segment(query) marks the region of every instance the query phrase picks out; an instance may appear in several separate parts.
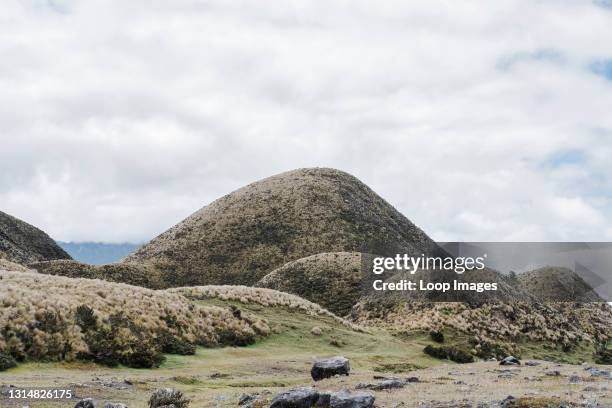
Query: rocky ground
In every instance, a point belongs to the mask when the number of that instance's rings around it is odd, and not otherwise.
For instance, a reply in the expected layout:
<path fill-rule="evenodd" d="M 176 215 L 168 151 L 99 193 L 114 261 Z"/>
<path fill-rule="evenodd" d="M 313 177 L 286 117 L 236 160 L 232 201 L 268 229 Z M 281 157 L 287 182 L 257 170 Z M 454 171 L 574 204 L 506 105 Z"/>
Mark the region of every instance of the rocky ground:
<path fill-rule="evenodd" d="M 29 407 L 71 407 L 82 397 L 92 397 L 100 401 L 122 402 L 133 408 L 145 407 L 149 396 L 155 389 L 170 386 L 181 389 L 193 400 L 192 407 L 238 407 L 241 397 L 255 396 L 267 407 L 274 397 L 283 391 L 302 386 L 312 387 L 319 392 L 340 392 L 347 389 L 352 393 L 370 394 L 375 397 L 375 407 L 385 408 L 396 407 L 546 407 L 612 407 L 612 385 L 609 368 L 586 365 L 557 364 L 544 361 L 531 361 L 532 366 L 501 367 L 498 362 L 480 362 L 462 365 L 454 364 L 441 364 L 433 367 L 397 373 L 382 373 L 356 367 L 349 376 L 339 376 L 315 382 L 307 379 L 309 365 L 300 357 L 293 361 L 284 359 L 274 362 L 266 358 L 259 362 L 242 355 L 237 358 L 242 369 L 214 371 L 213 366 L 194 373 L 191 367 L 180 368 L 179 362 L 175 361 L 176 368 L 159 370 L 93 369 L 89 367 L 40 367 L 35 371 L 20 371 L 3 373 L 1 380 L 5 394 L 9 384 L 20 386 L 44 385 L 61 388 L 67 387 L 76 391 L 77 397 L 73 400 L 54 403 L 30 403 Z M 389 379 L 400 379 L 400 388 L 382 389 Z M 4 397 L 0 397 L 0 407 L 24 406 L 9 401 Z M 302 378 L 302 382 L 289 385 L 296 376 Z M 243 385 L 231 381 L 242 377 Z M 210 363 L 220 363 L 214 357 Z M 253 373 L 244 377 L 245 372 Z"/>

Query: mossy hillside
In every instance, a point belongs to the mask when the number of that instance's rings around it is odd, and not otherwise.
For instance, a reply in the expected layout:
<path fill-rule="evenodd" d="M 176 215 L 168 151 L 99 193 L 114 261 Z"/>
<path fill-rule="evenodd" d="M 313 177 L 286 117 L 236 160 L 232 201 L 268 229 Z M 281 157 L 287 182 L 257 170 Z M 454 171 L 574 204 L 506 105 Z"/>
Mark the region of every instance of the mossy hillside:
<path fill-rule="evenodd" d="M 0 211 L 0 258 L 9 261 L 21 264 L 25 264 L 38 261 L 56 259 L 70 259 L 70 256 L 44 232 L 37 228 L 4 212 Z"/>
<path fill-rule="evenodd" d="M 169 286 L 190 286 L 212 284 L 229 284 L 252 285 L 271 271 L 289 262 L 324 252 L 361 252 L 383 254 L 407 253 L 417 255 L 435 252 L 438 248 L 428 236 L 388 203 L 355 177 L 337 170 L 320 168 L 289 171 L 248 185 L 213 202 L 162 234 L 126 258 L 125 262 L 148 264 L 159 271 Z"/>
<path fill-rule="evenodd" d="M 294 294 L 321 305 L 336 314 L 342 316 L 348 315 L 352 307 L 363 295 L 362 286 L 363 282 L 362 271 L 362 254 L 353 252 L 341 252 L 317 254 L 291 262 L 271 272 L 257 282 L 255 286 L 269 288 Z"/>
<path fill-rule="evenodd" d="M 100 279 L 105 281 L 122 283 L 154 289 L 162 288 L 166 286 L 159 275 L 159 273 L 152 268 L 140 264 L 120 263 L 101 265 L 91 265 L 72 260 L 53 260 L 31 263 L 28 266 L 42 274 L 64 276 L 74 278 Z"/>

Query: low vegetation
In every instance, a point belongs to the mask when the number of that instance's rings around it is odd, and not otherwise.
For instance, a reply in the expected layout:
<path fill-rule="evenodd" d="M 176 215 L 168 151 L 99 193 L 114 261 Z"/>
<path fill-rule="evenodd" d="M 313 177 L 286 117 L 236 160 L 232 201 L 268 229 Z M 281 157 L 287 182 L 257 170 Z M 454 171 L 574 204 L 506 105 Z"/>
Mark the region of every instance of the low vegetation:
<path fill-rule="evenodd" d="M 167 292 L 180 294 L 190 299 L 195 300 L 218 299 L 224 301 L 234 301 L 246 304 L 256 304 L 267 307 L 283 306 L 292 309 L 297 309 L 312 315 L 316 315 L 329 316 L 346 326 L 354 330 L 361 331 L 363 328 L 337 316 L 317 304 L 304 299 L 295 295 L 271 289 L 242 286 L 218 285 L 188 287 L 168 289 Z"/>
<path fill-rule="evenodd" d="M 179 294 L 152 290 L 126 285 L 87 279 L 77 279 L 26 272 L 14 272 L 0 271 L 0 353 L 19 362 L 29 361 L 89 360 L 108 365 L 122 364 L 133 367 L 157 367 L 163 360 L 163 353 L 194 354 L 196 345 L 211 347 L 225 345 L 245 345 L 253 343 L 258 335 L 265 335 L 270 331 L 265 322 L 249 316 L 237 316 L 228 308 L 195 304 Z"/>
<path fill-rule="evenodd" d="M 389 329 L 397 333 L 454 331 L 466 335 L 469 339 L 471 353 L 482 358 L 498 357 L 510 354 L 520 354 L 520 344 L 526 343 L 558 348 L 563 352 L 569 352 L 583 344 L 590 344 L 593 350 L 596 344 L 608 342 L 612 337 L 612 308 L 605 303 L 547 303 L 543 304 L 523 302 L 506 303 L 492 303 L 476 306 L 463 303 L 439 303 L 397 302 L 391 305 L 382 302 L 364 301 L 353 310 L 353 318 L 357 322 Z"/>
<path fill-rule="evenodd" d="M 426 354 L 438 359 L 447 359 L 459 363 L 469 363 L 474 362 L 474 357 L 468 352 L 455 347 L 439 347 L 428 345 L 423 350 Z"/>
<path fill-rule="evenodd" d="M 362 275 L 361 254 L 354 252 L 339 252 L 337 253 L 322 253 L 297 260 L 284 265 L 268 274 L 258 282 L 256 286 L 274 289 L 294 294 L 319 304 L 340 316 L 345 316 L 349 314 L 352 307 L 359 299 L 363 295 L 362 286 L 363 279 Z"/>
<path fill-rule="evenodd" d="M 155 289 L 166 287 L 161 278 L 154 270 L 143 265 L 126 263 L 120 263 L 101 265 L 91 265 L 72 260 L 54 260 L 32 263 L 28 266 L 43 274 L 63 276 L 77 278 L 99 279 L 111 282 L 126 283 L 132 285 Z"/>

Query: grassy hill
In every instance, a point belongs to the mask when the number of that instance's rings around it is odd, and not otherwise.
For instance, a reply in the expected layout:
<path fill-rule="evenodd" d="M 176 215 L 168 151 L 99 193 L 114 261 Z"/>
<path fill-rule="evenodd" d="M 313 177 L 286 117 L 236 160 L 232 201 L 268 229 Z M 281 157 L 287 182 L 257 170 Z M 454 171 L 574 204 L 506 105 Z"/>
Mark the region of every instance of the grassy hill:
<path fill-rule="evenodd" d="M 571 302 L 602 302 L 601 297 L 595 293 L 588 283 L 583 280 L 580 276 L 570 269 L 562 267 L 555 267 L 549 266 L 526 272 L 517 275 L 523 287 L 537 298 L 544 301 Z"/>
<path fill-rule="evenodd" d="M 12 216 L 0 211 L 0 259 L 4 259 L 13 262 L 23 264 L 39 261 L 55 259 L 70 259 L 70 256 L 60 247 L 45 233 L 39 229 Z"/>
<path fill-rule="evenodd" d="M 344 316 L 349 314 L 353 305 L 359 300 L 362 295 L 363 274 L 362 269 L 362 254 L 353 252 L 340 252 L 317 254 L 288 263 L 264 276 L 255 286 L 270 288 L 298 295 L 304 298 L 319 304 L 339 315 Z"/>
<path fill-rule="evenodd" d="M 210 284 L 231 284 L 252 285 L 271 271 L 289 262 L 320 253 L 339 252 L 362 252 L 382 254 L 406 253 L 419 255 L 436 251 L 438 247 L 428 236 L 383 199 L 354 177 L 341 171 L 323 168 L 315 168 L 290 171 L 248 185 L 213 202 L 162 234 L 126 258 L 125 262 L 147 264 L 160 272 L 168 286 L 178 286 Z"/>

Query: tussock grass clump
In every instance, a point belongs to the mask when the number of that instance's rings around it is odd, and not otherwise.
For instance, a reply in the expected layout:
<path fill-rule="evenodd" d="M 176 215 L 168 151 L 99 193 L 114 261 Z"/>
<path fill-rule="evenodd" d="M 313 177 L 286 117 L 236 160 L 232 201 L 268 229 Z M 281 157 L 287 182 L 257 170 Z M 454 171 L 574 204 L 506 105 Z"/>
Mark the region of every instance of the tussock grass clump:
<path fill-rule="evenodd" d="M 335 315 L 331 312 L 315 303 L 309 301 L 295 295 L 271 289 L 250 287 L 246 286 L 220 285 L 210 285 L 206 286 L 187 287 L 168 289 L 167 292 L 172 293 L 178 293 L 190 299 L 196 300 L 217 299 L 225 301 L 235 301 L 247 304 L 256 304 L 268 307 L 277 307 L 281 306 L 302 311 L 313 316 L 319 315 L 332 317 L 346 326 L 358 331 L 363 331 L 362 328 L 350 322 Z"/>
<path fill-rule="evenodd" d="M 0 352 L 9 355 L 19 362 L 28 360 L 49 361 L 85 359 L 109 365 L 122 364 L 133 367 L 153 367 L 159 365 L 163 358 L 162 353 L 194 354 L 196 345 L 211 347 L 223 345 L 242 345 L 254 343 L 257 334 L 265 335 L 269 330 L 265 322 L 253 319 L 247 320 L 236 316 L 227 308 L 197 305 L 179 294 L 90 279 L 77 279 L 26 272 L 0 272 Z"/>
<path fill-rule="evenodd" d="M 149 408 L 160 408 L 167 407 L 182 408 L 186 408 L 189 406 L 190 400 L 184 396 L 182 392 L 178 390 L 171 388 L 157 389 L 151 396 L 149 400 Z"/>

